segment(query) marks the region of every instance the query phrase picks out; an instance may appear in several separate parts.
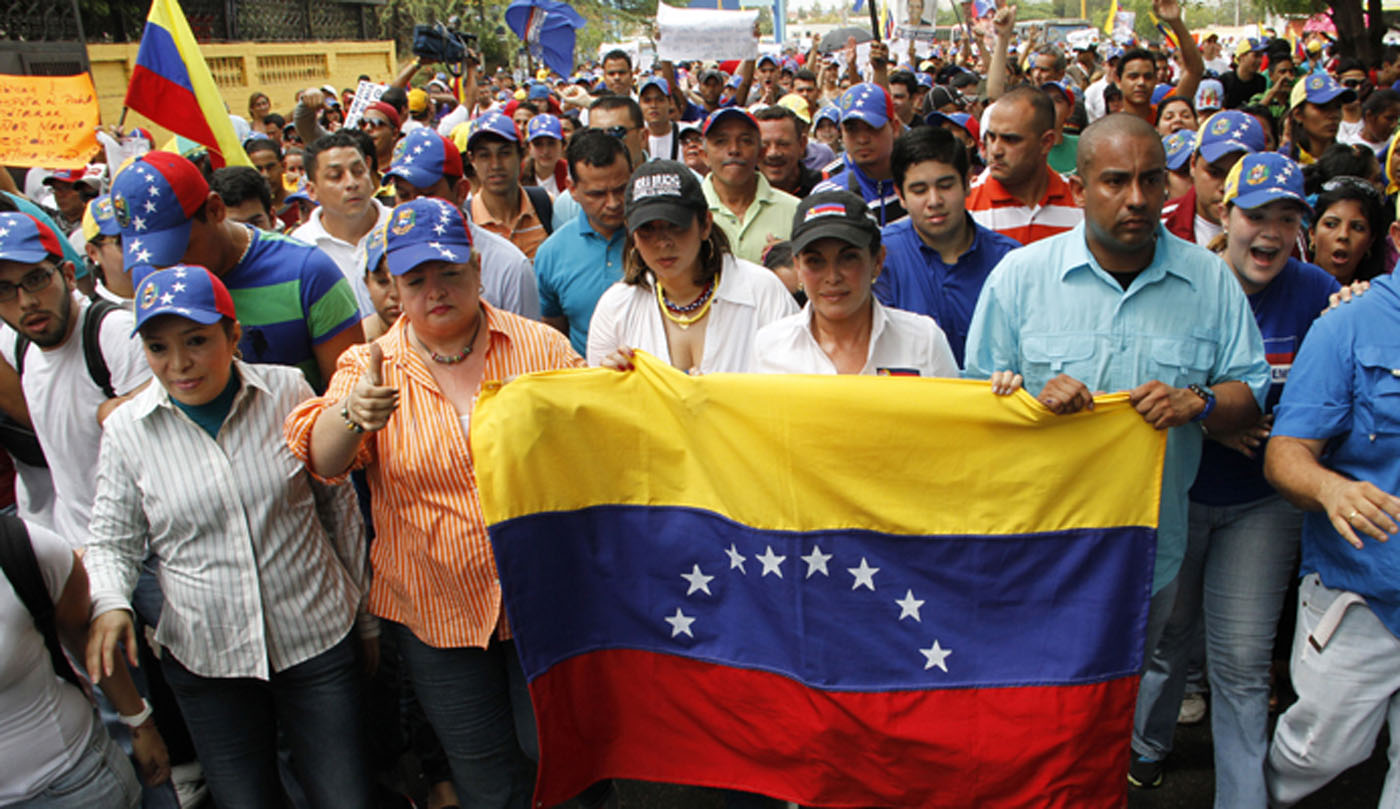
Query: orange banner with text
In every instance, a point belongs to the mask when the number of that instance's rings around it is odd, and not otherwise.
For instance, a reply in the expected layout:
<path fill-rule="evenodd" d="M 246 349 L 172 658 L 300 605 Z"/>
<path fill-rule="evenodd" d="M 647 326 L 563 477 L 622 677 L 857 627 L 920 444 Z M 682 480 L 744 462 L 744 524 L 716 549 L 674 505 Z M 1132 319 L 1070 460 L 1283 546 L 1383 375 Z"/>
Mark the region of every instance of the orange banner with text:
<path fill-rule="evenodd" d="M 87 165 L 97 149 L 96 131 L 99 123 L 99 106 L 90 73 L 69 76 L 25 76 L 0 74 L 0 110 L 6 111 L 0 118 L 0 164 L 14 167 L 79 168 Z"/>

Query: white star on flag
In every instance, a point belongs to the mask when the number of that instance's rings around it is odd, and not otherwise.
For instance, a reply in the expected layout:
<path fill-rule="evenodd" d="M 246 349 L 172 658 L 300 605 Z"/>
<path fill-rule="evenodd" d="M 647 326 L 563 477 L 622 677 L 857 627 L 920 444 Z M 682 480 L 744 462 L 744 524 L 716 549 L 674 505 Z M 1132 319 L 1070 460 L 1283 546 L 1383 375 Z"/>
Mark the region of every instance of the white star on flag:
<path fill-rule="evenodd" d="M 848 568 L 848 572 L 852 574 L 855 578 L 852 588 L 853 591 L 863 585 L 867 586 L 871 591 L 875 590 L 873 583 L 873 575 L 878 572 L 879 568 L 870 567 L 865 557 L 861 557 L 860 567 L 854 568 Z"/>
<path fill-rule="evenodd" d="M 819 547 L 815 545 L 809 555 L 798 557 L 808 565 L 806 574 L 806 578 L 810 578 L 814 573 L 819 572 L 829 577 L 829 572 L 827 566 L 827 562 L 834 557 L 830 554 L 824 554 Z"/>
<path fill-rule="evenodd" d="M 175 277 L 179 278 L 183 278 L 186 274 L 186 270 L 183 268 L 177 268 L 174 272 Z"/>
<path fill-rule="evenodd" d="M 771 572 L 775 574 L 778 578 L 782 578 L 782 573 L 780 567 L 781 563 L 785 561 L 786 557 L 775 554 L 769 545 L 764 554 L 755 557 L 764 566 L 760 576 L 766 576 Z"/>
<path fill-rule="evenodd" d="M 671 637 L 676 637 L 682 633 L 693 638 L 695 638 L 690 628 L 691 624 L 696 620 L 694 617 L 684 615 L 680 607 L 677 607 L 675 615 L 665 617 L 665 621 L 672 626 L 672 632 Z"/>
<path fill-rule="evenodd" d="M 173 302 L 174 296 L 170 293 L 166 293 L 161 296 L 161 303 L 167 305 Z"/>
<path fill-rule="evenodd" d="M 8 227 L 0 228 L 0 238 L 7 237 L 10 231 Z"/>
<path fill-rule="evenodd" d="M 136 231 L 144 231 L 146 228 L 146 222 L 140 217 L 138 216 L 133 218 L 132 223 Z"/>
<path fill-rule="evenodd" d="M 177 307 L 176 310 L 179 313 L 188 315 L 191 311 L 187 308 L 182 306 L 183 307 Z"/>
<path fill-rule="evenodd" d="M 906 592 L 905 598 L 894 601 L 902 609 L 898 620 L 902 620 L 908 617 L 913 617 L 917 622 L 921 622 L 919 610 L 926 601 L 914 598 L 911 589 Z"/>
<path fill-rule="evenodd" d="M 413 161 L 413 156 L 406 154 L 401 158 L 401 164 L 411 164 Z"/>
<path fill-rule="evenodd" d="M 139 237 L 131 242 L 128 246 L 129 251 L 133 253 L 137 252 L 141 247 L 141 241 Z"/>
<path fill-rule="evenodd" d="M 180 292 L 185 291 L 186 285 L 181 282 L 177 282 L 172 286 L 173 292 Z"/>
<path fill-rule="evenodd" d="M 160 192 L 158 188 L 152 184 L 148 188 L 148 192 L 151 197 L 159 196 Z"/>
<path fill-rule="evenodd" d="M 441 223 L 434 225 L 433 232 L 440 235 L 445 233 L 445 226 Z"/>
<path fill-rule="evenodd" d="M 444 257 L 451 260 L 455 260 L 456 257 L 454 252 L 449 249 L 443 248 L 439 248 L 440 254 Z"/>
<path fill-rule="evenodd" d="M 937 667 L 947 673 L 948 669 L 945 662 L 946 659 L 953 651 L 942 648 L 936 639 L 930 648 L 918 650 L 926 657 L 925 670 Z"/>
<path fill-rule="evenodd" d="M 732 542 L 731 545 L 725 552 L 729 558 L 731 570 L 736 568 L 740 570 L 741 574 L 746 575 L 746 570 L 744 566 L 746 557 L 739 553 Z"/>
<path fill-rule="evenodd" d="M 138 253 L 137 258 L 139 262 L 144 263 L 149 262 L 150 258 L 150 254 L 149 251 L 143 249 Z"/>
<path fill-rule="evenodd" d="M 422 145 L 418 145 L 413 150 L 415 154 L 420 154 L 424 151 L 424 147 Z"/>
<path fill-rule="evenodd" d="M 157 208 L 156 204 L 151 200 L 149 200 L 144 203 L 144 208 L 148 213 L 152 213 L 156 212 Z"/>
<path fill-rule="evenodd" d="M 713 575 L 705 575 L 700 569 L 698 564 L 694 564 L 691 572 L 681 574 L 681 577 L 689 582 L 689 587 L 686 593 L 687 597 L 697 591 L 701 591 L 708 595 L 712 595 L 707 583 L 715 578 Z"/>

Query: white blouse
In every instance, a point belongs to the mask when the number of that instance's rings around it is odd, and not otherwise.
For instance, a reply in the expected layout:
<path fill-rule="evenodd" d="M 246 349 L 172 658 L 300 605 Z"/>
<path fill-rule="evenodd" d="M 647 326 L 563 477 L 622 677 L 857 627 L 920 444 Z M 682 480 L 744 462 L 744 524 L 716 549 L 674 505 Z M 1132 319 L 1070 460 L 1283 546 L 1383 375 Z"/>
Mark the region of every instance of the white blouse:
<path fill-rule="evenodd" d="M 760 328 L 796 312 L 798 307 L 784 285 L 773 272 L 757 264 L 730 255 L 725 258 L 706 326 L 705 343 L 699 370 L 702 374 L 751 371 L 755 337 Z M 670 352 L 664 320 L 653 288 L 617 282 L 605 291 L 594 310 L 588 333 L 587 358 L 589 365 L 596 366 L 611 352 L 622 347 L 637 348 L 669 362 Z"/>
<path fill-rule="evenodd" d="M 872 297 L 872 332 L 866 362 L 860 373 L 866 375 L 915 375 L 925 377 L 958 377 L 959 370 L 944 332 L 931 317 L 883 306 Z M 801 312 L 777 321 L 761 329 L 755 340 L 754 371 L 765 373 L 837 374 L 837 369 L 818 343 L 811 329 L 812 308 L 810 301 Z"/>

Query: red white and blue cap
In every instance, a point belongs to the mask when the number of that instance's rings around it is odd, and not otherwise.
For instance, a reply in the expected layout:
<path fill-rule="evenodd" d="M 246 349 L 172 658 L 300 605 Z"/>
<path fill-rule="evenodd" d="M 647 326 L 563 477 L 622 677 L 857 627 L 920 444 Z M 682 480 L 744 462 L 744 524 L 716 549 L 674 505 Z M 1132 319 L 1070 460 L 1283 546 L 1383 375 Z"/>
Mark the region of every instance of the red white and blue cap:
<path fill-rule="evenodd" d="M 135 325 L 133 336 L 149 319 L 162 315 L 176 315 L 207 326 L 226 318 L 236 318 L 233 299 L 222 281 L 205 268 L 193 265 L 177 264 L 166 269 L 149 273 L 139 282 L 135 297 Z"/>
<path fill-rule="evenodd" d="M 188 159 L 170 152 L 152 151 L 139 157 L 118 174 L 113 183 L 111 197 L 115 216 L 123 237 L 124 263 L 127 270 L 137 266 L 168 267 L 179 262 L 188 248 L 192 215 L 203 205 L 209 194 L 209 186 L 201 172 Z"/>
<path fill-rule="evenodd" d="M 518 143 L 519 139 L 517 130 L 513 119 L 499 111 L 492 111 L 484 113 L 472 123 L 467 142 L 467 150 L 471 151 L 475 143 L 481 136 L 494 135 L 513 143 Z"/>
<path fill-rule="evenodd" d="M 416 188 L 428 188 L 446 176 L 458 178 L 463 177 L 463 166 L 461 154 L 454 143 L 429 127 L 419 127 L 412 130 L 395 145 L 391 166 L 384 176 L 401 178 Z"/>
<path fill-rule="evenodd" d="M 670 91 L 669 84 L 664 77 L 655 75 L 647 77 L 641 84 L 638 90 L 638 98 L 643 92 L 650 87 L 655 87 L 661 90 L 664 96 L 670 96 Z"/>
<path fill-rule="evenodd" d="M 1290 108 L 1296 107 L 1305 101 L 1317 105 L 1325 105 L 1340 97 L 1343 104 L 1357 101 L 1357 92 L 1342 85 L 1328 73 L 1312 73 L 1298 80 L 1290 94 Z"/>
<path fill-rule="evenodd" d="M 813 121 L 813 125 L 823 120 L 827 120 L 839 125 L 841 116 L 841 110 L 834 105 L 828 104 L 819 109 Z"/>
<path fill-rule="evenodd" d="M 759 129 L 758 122 L 748 110 L 740 107 L 723 107 L 709 114 L 702 126 L 702 134 L 708 135 L 709 131 L 715 126 L 725 120 L 736 119 L 744 121 L 751 125 L 755 130 Z"/>
<path fill-rule="evenodd" d="M 775 68 L 779 66 L 779 61 L 774 55 L 764 53 L 760 55 L 755 63 L 755 67 L 761 67 L 765 61 L 772 64 Z"/>
<path fill-rule="evenodd" d="M 803 199 L 794 214 L 790 240 L 793 252 L 799 253 L 812 243 L 825 238 L 836 238 L 858 247 L 872 247 L 880 237 L 880 228 L 873 214 L 861 196 L 846 190 L 817 192 Z"/>
<path fill-rule="evenodd" d="M 526 126 L 527 142 L 531 142 L 541 137 L 550 137 L 563 141 L 562 125 L 558 117 L 547 113 L 543 113 L 530 118 Z"/>
<path fill-rule="evenodd" d="M 1266 148 L 1267 142 L 1263 127 L 1253 115 L 1237 110 L 1226 110 L 1212 115 L 1203 123 L 1198 132 L 1196 150 L 1206 162 L 1212 163 L 1229 154 L 1261 152 Z"/>
<path fill-rule="evenodd" d="M 734 74 L 726 83 L 727 88 L 736 89 L 743 83 L 743 77 L 738 74 Z"/>
<path fill-rule="evenodd" d="M 100 186 L 101 178 L 99 173 L 91 172 L 85 168 L 67 168 L 53 170 L 50 175 L 43 179 L 42 184 L 48 185 L 55 181 L 75 184 L 83 181 L 95 188 Z"/>
<path fill-rule="evenodd" d="M 937 126 L 948 123 L 964 130 L 976 141 L 980 142 L 980 125 L 978 119 L 967 113 L 944 113 L 935 111 L 928 114 L 925 118 L 925 122 L 930 125 Z"/>
<path fill-rule="evenodd" d="M 111 202 L 110 195 L 102 195 L 89 201 L 88 208 L 96 228 L 96 235 L 111 236 L 119 235 L 121 231 L 115 216 L 115 211 Z"/>
<path fill-rule="evenodd" d="M 30 215 L 16 212 L 0 212 L 0 260 L 11 261 L 23 264 L 37 264 L 51 257 L 63 257 L 63 249 L 58 237 L 53 230 Z"/>
<path fill-rule="evenodd" d="M 395 207 L 385 227 L 385 252 L 390 273 L 395 276 L 406 274 L 421 264 L 430 261 L 443 261 L 453 263 L 464 263 L 469 260 L 472 250 L 472 240 L 469 228 L 461 211 L 455 206 L 435 197 L 421 197 Z"/>
<path fill-rule="evenodd" d="M 1251 210 L 1281 200 L 1295 202 L 1311 214 L 1312 209 L 1305 197 L 1303 172 L 1300 166 L 1285 155 L 1275 152 L 1261 152 L 1246 155 L 1232 168 L 1224 184 L 1223 201 L 1244 209 Z"/>
<path fill-rule="evenodd" d="M 841 123 L 853 120 L 860 120 L 875 128 L 880 128 L 896 116 L 891 97 L 881 86 L 873 83 L 860 83 L 850 87 L 840 96 L 837 105 L 841 112 Z"/>
<path fill-rule="evenodd" d="M 1189 129 L 1182 129 L 1165 136 L 1162 140 L 1166 155 L 1166 168 L 1171 171 L 1180 171 L 1185 167 L 1195 150 L 1196 140 L 1196 133 Z"/>
<path fill-rule="evenodd" d="M 366 244 L 367 256 L 366 273 L 372 273 L 378 270 L 380 262 L 385 256 L 386 249 L 387 223 L 376 227 L 370 232 Z"/>
<path fill-rule="evenodd" d="M 1070 105 L 1074 105 L 1076 101 L 1076 93 L 1074 88 L 1070 82 L 1066 81 L 1048 81 L 1041 84 L 1041 89 L 1047 91 L 1056 91 L 1060 93 Z"/>

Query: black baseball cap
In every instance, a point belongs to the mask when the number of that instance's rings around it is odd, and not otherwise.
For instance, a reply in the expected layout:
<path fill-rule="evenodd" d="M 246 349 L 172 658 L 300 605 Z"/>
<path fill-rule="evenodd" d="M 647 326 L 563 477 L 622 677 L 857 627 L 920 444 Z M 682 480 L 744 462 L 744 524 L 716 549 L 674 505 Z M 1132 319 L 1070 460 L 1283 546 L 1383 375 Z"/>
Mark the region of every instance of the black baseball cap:
<path fill-rule="evenodd" d="M 687 227 L 708 211 L 708 205 L 700 183 L 693 171 L 682 163 L 666 160 L 656 160 L 645 163 L 636 170 L 629 181 L 625 197 L 625 217 L 628 230 L 633 231 L 654 220 L 661 219 L 681 227 Z"/>
<path fill-rule="evenodd" d="M 793 254 L 799 253 L 814 241 L 826 238 L 836 238 L 858 247 L 869 248 L 876 244 L 880 236 L 880 228 L 862 197 L 849 191 L 840 190 L 815 193 L 802 200 L 795 213 L 790 239 Z"/>

